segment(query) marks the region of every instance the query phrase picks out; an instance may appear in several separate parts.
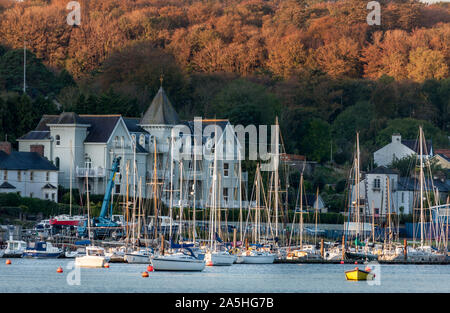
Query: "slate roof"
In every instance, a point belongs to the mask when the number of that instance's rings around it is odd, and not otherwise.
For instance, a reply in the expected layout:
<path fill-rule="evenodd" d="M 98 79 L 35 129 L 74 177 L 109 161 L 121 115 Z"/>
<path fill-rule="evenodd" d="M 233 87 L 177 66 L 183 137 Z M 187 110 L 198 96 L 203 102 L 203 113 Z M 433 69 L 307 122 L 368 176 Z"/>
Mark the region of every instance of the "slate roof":
<path fill-rule="evenodd" d="M 119 115 L 78 115 L 72 112 L 64 112 L 60 115 L 43 115 L 36 128 L 36 129 L 19 138 L 20 139 L 28 140 L 33 139 L 50 139 L 50 129 L 48 124 L 57 124 L 61 125 L 66 124 L 79 124 L 90 125 L 87 130 L 88 134 L 84 142 L 101 143 L 106 142 L 110 137 L 112 132 L 121 116 Z"/>
<path fill-rule="evenodd" d="M 148 133 L 138 124 L 140 123 L 140 119 L 139 118 L 135 118 L 123 117 L 123 119 L 127 128 L 129 132 L 133 132 Z"/>
<path fill-rule="evenodd" d="M 140 125 L 177 125 L 180 121 L 177 113 L 173 107 L 164 90 L 161 86 L 160 88 L 152 101 L 152 102 L 140 121 Z"/>
<path fill-rule="evenodd" d="M 418 155 L 420 152 L 420 146 L 418 140 L 401 140 L 401 143 L 417 153 Z M 432 142 L 431 140 L 427 140 L 426 143 L 426 147 L 423 147 L 423 153 L 426 154 L 430 154 L 432 149 Z"/>
<path fill-rule="evenodd" d="M 398 190 L 407 190 L 411 191 L 418 190 L 420 185 L 419 186 L 420 183 L 418 179 L 405 177 L 400 177 L 398 181 Z M 438 189 L 440 193 L 441 192 L 449 192 L 450 190 L 450 186 L 447 182 L 443 182 L 437 179 L 433 180 L 427 178 L 426 177 L 424 186 L 424 190 L 428 191 L 432 191 L 432 184 L 433 182 L 434 187 Z"/>
<path fill-rule="evenodd" d="M 0 189 L 16 189 L 16 187 L 7 182 L 5 182 L 0 185 Z"/>
<path fill-rule="evenodd" d="M 26 152 L 12 151 L 10 155 L 0 150 L 0 169 L 7 170 L 44 170 L 57 171 L 58 169 L 49 161 L 45 158 L 40 156 L 37 152 Z"/>
<path fill-rule="evenodd" d="M 397 174 L 398 176 L 398 172 L 392 169 L 384 167 L 385 166 L 380 166 L 366 173 L 369 174 Z"/>

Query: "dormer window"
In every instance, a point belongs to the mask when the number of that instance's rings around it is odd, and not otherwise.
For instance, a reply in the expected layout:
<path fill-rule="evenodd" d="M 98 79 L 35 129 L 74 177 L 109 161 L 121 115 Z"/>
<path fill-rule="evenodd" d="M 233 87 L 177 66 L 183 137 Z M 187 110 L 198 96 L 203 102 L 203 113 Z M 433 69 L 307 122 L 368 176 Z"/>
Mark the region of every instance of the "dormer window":
<path fill-rule="evenodd" d="M 145 135 L 143 134 L 142 133 L 139 137 L 139 143 L 143 148 L 145 145 Z"/>
<path fill-rule="evenodd" d="M 55 137 L 56 145 L 59 146 L 60 144 L 60 135 L 56 135 Z"/>

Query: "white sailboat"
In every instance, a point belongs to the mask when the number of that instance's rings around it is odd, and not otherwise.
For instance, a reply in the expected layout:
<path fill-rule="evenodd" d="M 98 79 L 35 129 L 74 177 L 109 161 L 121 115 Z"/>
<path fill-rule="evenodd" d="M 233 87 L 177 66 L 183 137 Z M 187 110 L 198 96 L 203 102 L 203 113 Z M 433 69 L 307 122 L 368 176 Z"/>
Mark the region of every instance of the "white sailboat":
<path fill-rule="evenodd" d="M 75 257 L 75 266 L 78 267 L 101 268 L 103 268 L 106 263 L 105 251 L 104 248 L 95 246 L 91 245 L 93 246 L 86 247 L 86 255 L 82 256 Z M 86 172 L 86 181 L 87 205 L 88 219 L 87 217 L 88 225 L 88 238 L 91 238 L 90 227 L 90 209 L 88 181 L 88 177 Z"/>

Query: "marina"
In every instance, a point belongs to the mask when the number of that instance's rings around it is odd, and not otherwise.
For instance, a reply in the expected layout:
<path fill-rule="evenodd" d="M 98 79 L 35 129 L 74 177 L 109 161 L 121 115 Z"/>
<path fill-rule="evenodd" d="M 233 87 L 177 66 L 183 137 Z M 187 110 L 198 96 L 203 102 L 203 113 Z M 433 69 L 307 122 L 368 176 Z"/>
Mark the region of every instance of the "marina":
<path fill-rule="evenodd" d="M 111 264 L 109 268 L 98 269 L 88 268 L 80 268 L 80 285 L 69 285 L 67 281 L 75 278 L 69 265 L 72 260 L 66 259 L 32 260 L 27 259 L 15 259 L 11 265 L 0 264 L 0 293 L 17 292 L 24 293 L 31 292 L 96 293 L 100 292 L 125 293 L 145 292 L 172 293 L 209 293 L 213 292 L 228 293 L 251 292 L 249 293 L 322 292 L 342 293 L 351 292 L 399 292 L 404 293 L 435 292 L 436 282 L 439 282 L 439 292 L 450 292 L 450 267 L 438 265 L 382 265 L 380 269 L 380 285 L 369 285 L 365 282 L 346 281 L 344 271 L 353 269 L 356 265 L 350 264 L 266 264 L 262 265 L 238 264 L 231 266 L 206 267 L 202 272 L 150 272 L 148 278 L 141 278 L 141 272 L 146 270 L 146 265 L 132 264 Z M 56 269 L 61 266 L 64 273 L 57 273 Z"/>

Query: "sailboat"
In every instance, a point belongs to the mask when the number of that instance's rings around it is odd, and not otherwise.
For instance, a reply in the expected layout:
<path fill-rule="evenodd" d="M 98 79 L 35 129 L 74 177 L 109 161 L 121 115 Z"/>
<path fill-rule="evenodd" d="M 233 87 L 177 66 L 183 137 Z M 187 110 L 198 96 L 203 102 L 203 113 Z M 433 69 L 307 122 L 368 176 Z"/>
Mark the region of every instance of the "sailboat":
<path fill-rule="evenodd" d="M 151 256 L 151 261 L 154 271 L 202 271 L 206 265 L 205 260 L 201 258 L 192 251 L 193 244 L 174 244 L 171 239 L 171 249 L 178 249 L 175 253 L 166 254 L 164 248 L 164 237 L 162 234 L 161 239 L 161 244 L 159 254 Z M 180 218 L 178 230 L 178 234 L 181 239 L 183 230 L 183 224 L 182 220 L 183 214 L 183 202 L 182 198 L 183 192 L 183 161 L 180 159 L 180 184 L 179 189 L 180 199 L 180 211 L 179 216 Z M 155 212 L 155 224 L 158 222 L 157 206 L 157 198 L 156 175 L 156 166 L 155 164 L 154 173 L 154 190 Z M 158 226 L 155 225 L 155 240 L 157 237 Z M 172 206 L 169 211 L 172 212 Z M 172 231 L 172 227 L 170 227 L 170 232 Z M 173 192 L 172 187 L 170 192 Z M 172 149 L 171 153 L 173 153 Z M 173 154 L 172 159 L 173 161 Z"/>
<path fill-rule="evenodd" d="M 255 198 L 256 206 L 250 207 L 249 214 L 253 208 L 255 213 L 254 216 L 253 237 L 254 243 L 251 249 L 247 248 L 241 255 L 241 262 L 245 264 L 270 264 L 274 262 L 276 254 L 272 253 L 266 249 L 263 249 L 263 245 L 259 244 L 261 240 L 260 226 L 261 224 L 261 212 L 265 209 L 267 210 L 269 229 L 271 230 L 270 220 L 268 212 L 265 205 L 260 204 L 261 196 L 261 191 L 263 195 L 264 193 L 262 185 L 262 179 L 260 171 L 260 165 L 258 165 L 256 171 L 254 189 L 256 189 L 256 193 Z M 264 196 L 264 204 L 266 202 Z"/>
<path fill-rule="evenodd" d="M 217 203 L 220 202 L 220 197 L 217 197 L 218 190 L 220 190 L 220 187 L 218 187 L 218 177 L 219 177 L 217 169 L 217 151 L 218 147 L 216 147 L 214 154 L 213 175 L 211 196 L 210 225 L 209 229 L 210 237 L 210 246 L 208 251 L 205 255 L 205 259 L 208 265 L 217 266 L 230 266 L 236 261 L 237 257 L 225 250 L 226 249 L 221 250 L 217 243 L 222 241 L 216 231 L 221 228 L 220 217 L 220 208 L 217 207 Z M 219 201 L 216 199 L 219 198 Z"/>
<path fill-rule="evenodd" d="M 106 261 L 105 252 L 104 248 L 96 246 L 91 245 L 91 246 L 86 247 L 86 255 L 82 256 L 75 257 L 75 266 L 78 267 L 101 268 L 103 268 L 107 262 Z M 86 172 L 86 196 L 88 219 L 87 217 L 88 229 L 88 238 L 91 238 L 90 228 L 90 205 L 89 196 L 88 177 Z"/>

